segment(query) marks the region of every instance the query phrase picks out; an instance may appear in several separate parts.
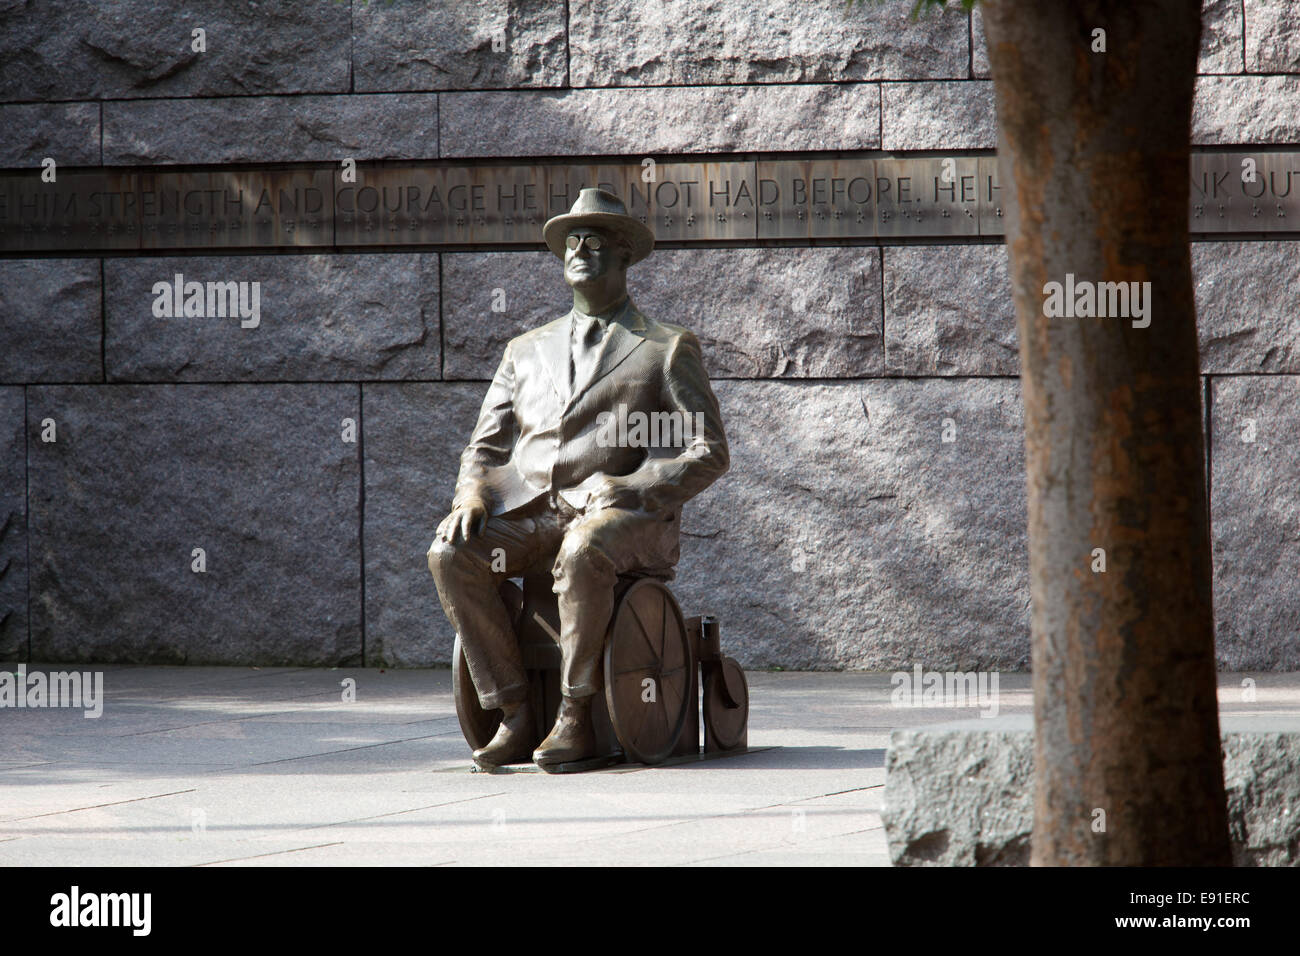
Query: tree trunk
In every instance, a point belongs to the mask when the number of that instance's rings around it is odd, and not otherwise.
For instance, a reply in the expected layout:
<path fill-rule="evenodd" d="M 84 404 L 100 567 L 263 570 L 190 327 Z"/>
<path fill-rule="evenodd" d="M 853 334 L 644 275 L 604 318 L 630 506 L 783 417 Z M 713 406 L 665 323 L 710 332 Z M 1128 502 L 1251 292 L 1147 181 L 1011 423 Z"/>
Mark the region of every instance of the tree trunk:
<path fill-rule="evenodd" d="M 1031 861 L 1036 865 L 1231 865 L 1216 698 L 1210 551 L 1195 316 L 1188 229 L 1190 118 L 1200 32 L 1200 0 L 986 0 L 984 15 L 998 110 L 1000 173 L 1019 335 L 1027 456 L 1035 721 L 1035 812 Z M 1047 283 L 1066 283 L 1149 282 L 1148 319 L 1049 316 Z M 1106 52 L 1093 52 L 1097 29 L 1103 29 Z"/>

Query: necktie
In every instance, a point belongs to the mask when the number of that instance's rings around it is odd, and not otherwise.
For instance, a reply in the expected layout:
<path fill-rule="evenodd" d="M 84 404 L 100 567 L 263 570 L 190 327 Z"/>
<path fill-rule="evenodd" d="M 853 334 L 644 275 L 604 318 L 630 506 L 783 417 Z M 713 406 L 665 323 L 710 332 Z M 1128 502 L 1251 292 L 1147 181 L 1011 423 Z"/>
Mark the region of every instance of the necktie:
<path fill-rule="evenodd" d="M 594 374 L 599 352 L 599 346 L 604 336 L 605 327 L 596 317 L 576 315 L 574 342 L 571 357 L 571 393 L 586 382 Z"/>

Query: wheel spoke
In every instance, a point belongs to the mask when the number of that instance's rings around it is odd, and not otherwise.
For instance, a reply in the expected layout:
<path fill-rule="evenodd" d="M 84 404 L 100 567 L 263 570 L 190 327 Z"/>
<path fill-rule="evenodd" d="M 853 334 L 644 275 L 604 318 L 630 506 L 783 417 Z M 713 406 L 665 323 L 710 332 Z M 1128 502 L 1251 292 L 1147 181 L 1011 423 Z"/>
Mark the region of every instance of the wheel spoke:
<path fill-rule="evenodd" d="M 668 613 L 668 606 L 666 596 L 661 594 L 659 603 L 660 613 L 659 657 L 662 662 L 666 650 Z"/>
<path fill-rule="evenodd" d="M 683 695 L 676 692 L 671 684 L 665 683 L 661 681 L 661 687 L 665 692 L 664 696 L 665 710 L 667 710 L 668 699 L 666 694 L 666 690 L 673 689 L 674 693 L 677 698 L 677 704 L 673 709 L 674 713 L 680 709 L 683 702 Z"/>
<path fill-rule="evenodd" d="M 634 745 L 639 745 L 640 735 L 646 721 L 647 712 L 652 709 L 652 705 L 646 704 L 643 702 L 641 707 L 639 708 L 640 712 L 634 726 L 630 731 L 630 738 Z"/>
<path fill-rule="evenodd" d="M 618 678 L 623 677 L 629 674 L 643 673 L 650 676 L 655 670 L 654 665 L 639 665 L 614 672 L 613 677 Z"/>
<path fill-rule="evenodd" d="M 647 704 L 643 723 L 637 738 L 638 748 L 644 751 L 649 750 L 646 742 L 653 738 L 657 721 L 657 704 Z"/>
<path fill-rule="evenodd" d="M 659 709 L 658 713 L 659 713 L 663 727 L 662 737 L 666 740 L 670 728 L 667 710 L 666 706 Z"/>
<path fill-rule="evenodd" d="M 674 666 L 682 666 L 685 662 L 685 654 L 680 634 L 675 634 L 673 641 L 667 641 L 660 662 L 661 667 Z"/>
<path fill-rule="evenodd" d="M 655 648 L 649 632 L 646 627 L 635 607 L 630 601 L 627 606 L 638 626 L 642 634 L 646 644 L 656 662 L 660 660 L 660 654 Z"/>

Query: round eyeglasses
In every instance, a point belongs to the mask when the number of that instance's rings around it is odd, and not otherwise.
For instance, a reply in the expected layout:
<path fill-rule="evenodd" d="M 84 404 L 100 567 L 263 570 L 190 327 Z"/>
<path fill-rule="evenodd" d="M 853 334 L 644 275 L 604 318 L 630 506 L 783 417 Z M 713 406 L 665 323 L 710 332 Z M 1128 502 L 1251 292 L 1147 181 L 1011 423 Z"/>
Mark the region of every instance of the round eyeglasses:
<path fill-rule="evenodd" d="M 585 239 L 587 248 L 592 251 L 598 251 L 603 247 L 604 241 L 599 235 L 589 235 L 583 236 L 571 235 L 566 238 L 566 245 L 568 249 L 576 251 Z"/>

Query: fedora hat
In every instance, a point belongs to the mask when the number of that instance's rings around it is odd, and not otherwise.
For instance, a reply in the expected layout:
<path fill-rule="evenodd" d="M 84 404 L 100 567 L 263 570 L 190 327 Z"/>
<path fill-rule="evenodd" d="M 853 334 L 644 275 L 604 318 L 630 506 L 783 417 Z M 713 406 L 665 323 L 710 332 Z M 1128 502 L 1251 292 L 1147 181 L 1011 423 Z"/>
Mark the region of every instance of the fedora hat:
<path fill-rule="evenodd" d="M 617 196 L 598 188 L 583 188 L 569 212 L 552 218 L 544 225 L 543 234 L 547 247 L 558 257 L 564 259 L 566 238 L 574 228 L 582 226 L 601 229 L 625 240 L 631 251 L 628 265 L 638 262 L 649 256 L 654 244 L 654 234 L 648 226 L 628 214 L 625 205 Z"/>

